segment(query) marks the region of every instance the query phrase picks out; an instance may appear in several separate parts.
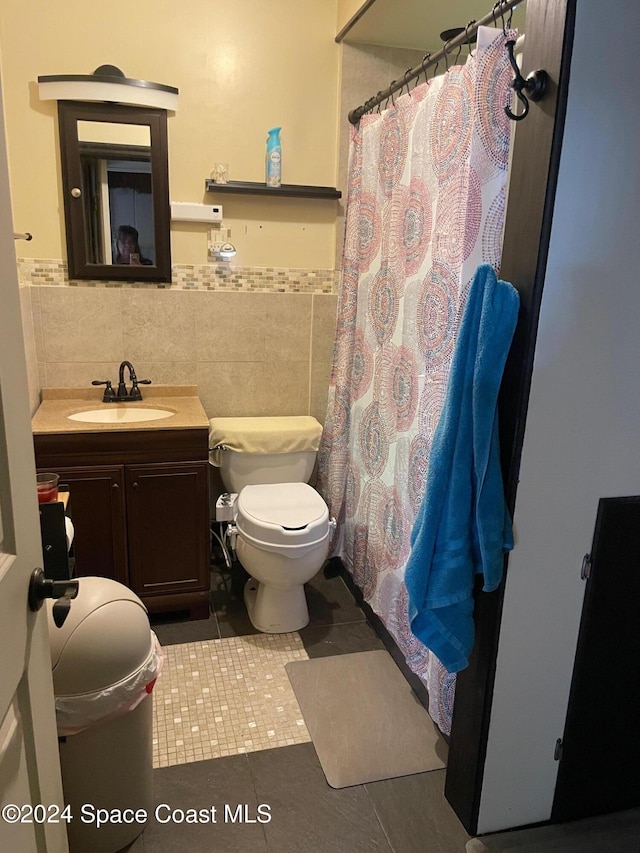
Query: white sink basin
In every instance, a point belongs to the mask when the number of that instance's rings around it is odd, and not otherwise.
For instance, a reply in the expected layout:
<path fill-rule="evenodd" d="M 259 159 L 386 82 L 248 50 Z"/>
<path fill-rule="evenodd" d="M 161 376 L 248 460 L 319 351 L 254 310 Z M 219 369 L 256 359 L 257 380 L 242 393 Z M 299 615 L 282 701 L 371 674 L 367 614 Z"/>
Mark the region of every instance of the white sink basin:
<path fill-rule="evenodd" d="M 87 423 L 96 423 L 111 424 L 128 423 L 152 421 L 171 417 L 176 413 L 163 409 L 135 407 L 125 404 L 115 404 L 111 407 L 75 413 L 67 416 L 69 420 Z"/>

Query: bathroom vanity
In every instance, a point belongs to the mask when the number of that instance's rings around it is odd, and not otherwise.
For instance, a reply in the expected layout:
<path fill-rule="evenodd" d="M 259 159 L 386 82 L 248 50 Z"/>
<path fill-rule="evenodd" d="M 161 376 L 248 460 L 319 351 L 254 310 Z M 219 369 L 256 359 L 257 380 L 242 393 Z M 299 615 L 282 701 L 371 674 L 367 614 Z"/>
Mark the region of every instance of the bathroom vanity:
<path fill-rule="evenodd" d="M 101 403 L 101 392 L 94 389 L 43 389 L 43 401 L 32 421 L 37 470 L 58 472 L 61 483 L 68 483 L 73 497 L 75 536 L 75 573 L 78 577 L 90 575 L 109 577 L 130 587 L 143 601 L 150 612 L 188 610 L 193 619 L 209 617 L 209 575 L 208 420 L 194 386 L 156 386 L 145 390 L 142 403 Z M 125 418 L 145 417 L 145 409 L 162 410 L 171 414 L 157 420 L 130 420 L 92 423 L 70 418 L 86 417 Z"/>

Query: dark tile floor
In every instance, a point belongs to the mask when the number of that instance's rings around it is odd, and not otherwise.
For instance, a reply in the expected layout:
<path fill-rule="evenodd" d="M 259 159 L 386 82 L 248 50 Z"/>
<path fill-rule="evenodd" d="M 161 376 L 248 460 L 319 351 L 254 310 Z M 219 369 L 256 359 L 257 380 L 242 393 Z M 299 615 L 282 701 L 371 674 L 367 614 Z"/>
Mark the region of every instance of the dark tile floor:
<path fill-rule="evenodd" d="M 140 838 L 128 850 L 134 853 L 325 853 L 463 853 L 468 836 L 443 797 L 444 770 L 341 789 L 328 786 L 312 743 L 296 745 L 154 770 L 155 802 L 176 809 L 201 809 L 209 819 L 214 806 L 216 821 L 199 823 L 160 822 L 152 819 Z M 306 586 L 311 622 L 300 633 L 309 658 L 385 648 L 340 577 L 326 578 L 321 572 Z M 163 645 L 256 633 L 248 618 L 241 598 L 242 576 L 238 573 L 233 580 L 214 573 L 210 619 L 191 622 L 183 617 L 154 619 L 153 627 Z"/>

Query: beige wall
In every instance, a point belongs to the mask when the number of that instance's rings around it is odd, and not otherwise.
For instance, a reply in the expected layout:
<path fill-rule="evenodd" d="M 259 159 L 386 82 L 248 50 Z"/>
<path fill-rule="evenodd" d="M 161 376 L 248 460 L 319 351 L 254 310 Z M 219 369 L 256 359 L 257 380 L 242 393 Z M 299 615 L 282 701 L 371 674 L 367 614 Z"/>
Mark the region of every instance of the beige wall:
<path fill-rule="evenodd" d="M 383 48 L 338 46 L 334 43 L 336 5 L 325 0 L 273 1 L 266 16 L 261 3 L 245 0 L 215 13 L 214 5 L 202 0 L 188 2 L 178 17 L 167 3 L 140 2 L 140 19 L 148 19 L 142 44 L 106 3 L 94 2 L 91 21 L 76 33 L 67 22 L 82 18 L 84 5 L 67 0 L 28 3 L 6 0 L 0 8 L 0 39 L 15 229 L 34 233 L 33 243 L 16 243 L 19 257 L 65 258 L 55 107 L 37 98 L 37 75 L 52 73 L 89 72 L 105 61 L 118 65 L 128 74 L 176 85 L 180 90 L 179 112 L 169 118 L 170 178 L 172 200 L 204 201 L 203 184 L 215 160 L 228 160 L 232 179 L 262 180 L 265 130 L 277 122 L 283 124 L 284 182 L 337 185 L 345 192 L 349 127 L 345 114 L 412 64 L 405 52 Z M 85 386 L 94 378 L 115 378 L 120 360 L 132 359 L 139 375 L 159 383 L 196 383 L 209 416 L 309 413 L 324 420 L 335 324 L 336 295 L 316 292 L 290 293 L 282 269 L 332 269 L 340 263 L 342 203 L 223 197 L 222 202 L 242 268 L 276 267 L 271 293 L 245 292 L 127 286 L 109 287 L 30 286 L 22 268 L 22 299 L 32 410 L 37 407 L 41 386 Z M 206 263 L 206 226 L 180 223 L 172 228 L 173 259 L 175 264 Z M 29 40 L 15 37 L 29 27 Z M 96 26 L 102 6 L 104 26 Z"/>
<path fill-rule="evenodd" d="M 337 0 L 246 0 L 222 5 L 206 0 L 188 0 L 178 5 L 168 0 L 137 0 L 132 15 L 107 0 L 4 0 L 0 6 L 0 44 L 14 222 L 16 230 L 33 232 L 34 242 L 19 248 L 25 257 L 65 258 L 55 102 L 38 100 L 37 76 L 70 73 L 89 74 L 102 63 L 113 63 L 131 77 L 173 85 L 180 90 L 178 113 L 168 115 L 170 190 L 172 201 L 223 202 L 225 220 L 243 265 L 312 268 L 333 268 L 336 202 L 297 202 L 285 199 L 214 198 L 203 189 L 215 161 L 228 161 L 232 180 L 263 181 L 266 132 L 271 126 L 282 125 L 283 182 L 335 186 L 338 86 L 340 47 L 334 43 Z M 172 229 L 172 250 L 175 263 L 206 263 L 206 225 L 178 223 Z"/>
<path fill-rule="evenodd" d="M 341 31 L 344 27 L 359 10 L 365 5 L 366 5 L 365 0 L 338 0 L 337 5 L 336 34 Z"/>

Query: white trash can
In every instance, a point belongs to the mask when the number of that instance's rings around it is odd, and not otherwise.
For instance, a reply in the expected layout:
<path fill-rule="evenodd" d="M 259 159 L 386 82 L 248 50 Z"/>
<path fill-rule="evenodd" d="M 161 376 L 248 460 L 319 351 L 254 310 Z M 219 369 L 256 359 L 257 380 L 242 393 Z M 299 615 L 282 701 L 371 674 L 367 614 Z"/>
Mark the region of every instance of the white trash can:
<path fill-rule="evenodd" d="M 79 591 L 61 628 L 55 627 L 52 616 L 53 602 L 47 602 L 51 656 L 64 796 L 73 818 L 68 825 L 70 853 L 115 853 L 133 841 L 145 827 L 144 815 L 150 815 L 152 810 L 152 690 L 162 665 L 162 652 L 156 637 L 150 628 L 147 612 L 141 600 L 124 585 L 106 578 L 84 577 L 79 579 Z"/>

